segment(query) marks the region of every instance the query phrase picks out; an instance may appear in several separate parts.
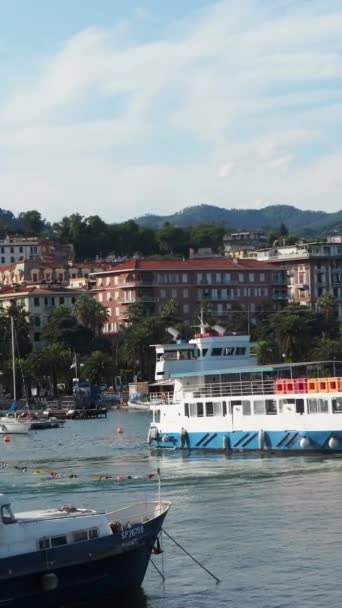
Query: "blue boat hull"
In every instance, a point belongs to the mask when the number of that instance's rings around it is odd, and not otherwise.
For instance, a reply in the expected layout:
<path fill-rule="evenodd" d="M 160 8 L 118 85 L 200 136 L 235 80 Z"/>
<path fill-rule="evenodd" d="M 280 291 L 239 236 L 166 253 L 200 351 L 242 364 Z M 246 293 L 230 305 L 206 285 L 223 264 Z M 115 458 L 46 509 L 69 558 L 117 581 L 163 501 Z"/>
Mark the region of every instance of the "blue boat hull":
<path fill-rule="evenodd" d="M 330 453 L 337 452 L 342 452 L 342 431 L 296 431 L 292 430 L 278 431 L 257 431 L 211 432 L 187 432 L 185 437 L 177 433 L 161 434 L 158 439 L 153 441 L 152 445 L 159 448 L 178 449 L 213 450 L 246 452 L 255 451 L 278 453 L 292 453 L 299 452 L 303 453 L 324 452 Z"/>
<path fill-rule="evenodd" d="M 100 606 L 102 599 L 138 589 L 142 584 L 149 561 L 152 548 L 160 531 L 166 512 L 144 525 L 144 532 L 139 538 L 122 540 L 121 532 L 91 541 L 76 544 L 0 560 L 0 605 L 12 608 L 56 608 L 86 601 L 98 601 Z M 46 589 L 48 581 L 46 575 L 53 577 L 53 586 L 57 580 L 56 588 L 50 590 Z"/>

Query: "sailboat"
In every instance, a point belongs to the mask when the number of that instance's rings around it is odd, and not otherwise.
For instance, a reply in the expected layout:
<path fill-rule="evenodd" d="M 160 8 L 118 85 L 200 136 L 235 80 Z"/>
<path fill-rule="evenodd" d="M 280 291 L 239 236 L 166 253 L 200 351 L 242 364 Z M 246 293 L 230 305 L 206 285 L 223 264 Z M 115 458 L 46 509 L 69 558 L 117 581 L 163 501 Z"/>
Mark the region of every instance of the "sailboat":
<path fill-rule="evenodd" d="M 13 401 L 11 407 L 7 410 L 0 412 L 0 434 L 27 434 L 30 429 L 30 422 L 18 419 L 16 415 L 17 406 L 16 383 L 15 353 L 14 336 L 14 320 L 11 315 L 11 339 L 12 361 L 13 385 Z"/>

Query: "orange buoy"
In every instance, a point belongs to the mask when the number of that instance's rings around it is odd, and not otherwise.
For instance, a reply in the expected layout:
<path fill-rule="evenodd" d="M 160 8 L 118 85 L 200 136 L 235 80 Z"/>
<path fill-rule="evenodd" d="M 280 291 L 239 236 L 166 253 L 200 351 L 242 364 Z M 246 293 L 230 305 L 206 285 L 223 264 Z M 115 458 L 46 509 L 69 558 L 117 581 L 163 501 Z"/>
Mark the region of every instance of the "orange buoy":
<path fill-rule="evenodd" d="M 9 435 L 5 435 L 3 438 L 3 441 L 7 443 L 9 443 L 11 441 L 11 437 Z"/>
<path fill-rule="evenodd" d="M 116 430 L 118 434 L 122 434 L 124 431 L 122 427 L 117 427 L 117 428 Z"/>

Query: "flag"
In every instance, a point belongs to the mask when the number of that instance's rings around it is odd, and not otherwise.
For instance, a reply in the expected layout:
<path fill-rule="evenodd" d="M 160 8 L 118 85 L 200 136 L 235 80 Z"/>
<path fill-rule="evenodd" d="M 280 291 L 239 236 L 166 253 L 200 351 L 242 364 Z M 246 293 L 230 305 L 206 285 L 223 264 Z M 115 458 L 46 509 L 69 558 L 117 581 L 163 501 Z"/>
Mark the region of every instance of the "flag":
<path fill-rule="evenodd" d="M 77 364 L 77 360 L 76 353 L 75 353 L 72 363 L 70 367 L 70 369 L 76 368 Z"/>

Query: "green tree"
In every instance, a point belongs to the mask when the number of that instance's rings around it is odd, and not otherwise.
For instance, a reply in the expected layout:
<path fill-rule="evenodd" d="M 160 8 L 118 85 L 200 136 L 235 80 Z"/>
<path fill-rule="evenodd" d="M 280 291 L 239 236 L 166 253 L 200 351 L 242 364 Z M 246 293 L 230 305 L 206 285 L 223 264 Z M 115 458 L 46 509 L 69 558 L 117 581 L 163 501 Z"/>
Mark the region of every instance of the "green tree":
<path fill-rule="evenodd" d="M 99 385 L 103 381 L 112 380 L 114 375 L 114 370 L 112 361 L 110 357 L 106 354 L 100 351 L 94 351 L 86 360 L 82 369 L 81 373 L 83 378 L 87 379 L 91 382 Z"/>
<path fill-rule="evenodd" d="M 192 228 L 190 234 L 190 242 L 192 247 L 196 249 L 201 248 L 211 248 L 215 252 L 222 251 L 223 243 L 223 238 L 225 231 L 225 227 L 212 224 L 202 224 Z"/>
<path fill-rule="evenodd" d="M 179 254 L 184 255 L 188 252 L 189 242 L 187 233 L 182 229 L 172 225 L 169 223 L 165 223 L 163 227 L 159 230 L 157 234 L 157 238 L 161 252 L 171 255 Z"/>
<path fill-rule="evenodd" d="M 19 222 L 22 227 L 24 234 L 28 236 L 35 236 L 39 235 L 43 232 L 45 227 L 45 223 L 41 216 L 40 212 L 33 210 L 20 213 L 18 217 Z"/>
<path fill-rule="evenodd" d="M 89 349 L 93 346 L 94 334 L 89 328 L 81 325 L 73 315 L 70 310 L 62 306 L 56 308 L 49 314 L 48 322 L 44 328 L 42 333 L 42 337 L 45 344 L 58 343 L 63 345 L 73 351 L 81 354 L 89 352 Z"/>
<path fill-rule="evenodd" d="M 31 328 L 28 313 L 22 305 L 19 305 L 13 300 L 8 308 L 0 313 L 0 358 L 2 353 L 6 356 L 12 352 L 11 335 L 11 324 L 10 320 L 13 316 L 14 326 L 15 344 L 14 342 L 15 353 L 20 357 L 22 357 L 29 353 L 32 349 L 30 338 L 30 332 Z"/>
<path fill-rule="evenodd" d="M 315 341 L 314 347 L 311 353 L 311 359 L 319 361 L 342 360 L 342 343 L 340 339 L 335 339 L 325 336 L 323 336 Z"/>
<path fill-rule="evenodd" d="M 257 361 L 259 365 L 263 365 L 274 362 L 276 359 L 276 355 L 274 352 L 274 345 L 270 341 L 264 340 L 259 340 L 256 347 L 256 351 Z"/>
<path fill-rule="evenodd" d="M 45 349 L 38 353 L 35 360 L 36 370 L 38 368 L 40 372 L 50 377 L 54 396 L 58 396 L 58 390 L 57 386 L 59 382 L 65 380 L 70 373 L 70 368 L 72 357 L 71 351 L 60 344 L 53 343 L 48 345 Z"/>
<path fill-rule="evenodd" d="M 319 297 L 317 301 L 316 306 L 317 311 L 321 312 L 327 322 L 336 321 L 337 317 L 337 303 L 336 299 L 334 295 L 330 293 L 325 293 Z"/>
<path fill-rule="evenodd" d="M 94 297 L 88 293 L 84 293 L 77 299 L 73 307 L 73 314 L 80 324 L 90 330 L 94 336 L 102 334 L 101 333 L 104 323 L 108 321 L 109 315 L 106 309 L 102 305 L 101 303 L 95 301 Z"/>

